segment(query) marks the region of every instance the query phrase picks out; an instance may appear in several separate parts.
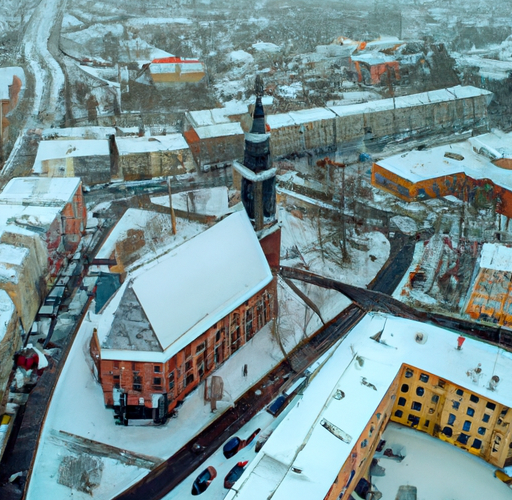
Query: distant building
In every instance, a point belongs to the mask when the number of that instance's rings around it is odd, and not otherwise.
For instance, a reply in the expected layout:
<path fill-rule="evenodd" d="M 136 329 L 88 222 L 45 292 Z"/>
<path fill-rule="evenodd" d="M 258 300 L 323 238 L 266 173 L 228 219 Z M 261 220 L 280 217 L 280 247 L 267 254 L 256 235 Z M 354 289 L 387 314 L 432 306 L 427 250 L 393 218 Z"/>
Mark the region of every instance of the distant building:
<path fill-rule="evenodd" d="M 512 249 L 503 245 L 487 243 L 483 245 L 475 280 L 470 289 L 465 311 L 474 319 L 495 324 L 512 330 Z"/>
<path fill-rule="evenodd" d="M 272 148 L 274 157 L 281 157 L 306 150 L 329 151 L 337 151 L 345 156 L 358 155 L 363 150 L 370 152 L 379 151 L 390 142 L 415 140 L 436 135 L 467 130 L 488 130 L 487 107 L 492 97 L 492 92 L 469 86 L 458 86 L 450 88 L 357 104 L 351 104 L 309 109 L 300 111 L 269 115 L 267 121 L 272 133 Z"/>
<path fill-rule="evenodd" d="M 429 434 L 483 459 L 497 467 L 512 465 L 512 435 L 509 430 L 512 423 L 512 382 L 508 374 L 512 368 L 510 353 L 500 348 L 467 338 L 460 349 L 457 334 L 428 324 L 377 314 L 367 314 L 343 341 L 312 368 L 309 383 L 301 400 L 274 431 L 237 483 L 227 494 L 226 500 L 240 500 L 304 498 L 311 500 L 348 500 L 361 479 L 367 478 L 383 432 L 389 422 L 393 421 Z M 387 447 L 382 443 L 379 454 Z"/>
<path fill-rule="evenodd" d="M 232 164 L 232 161 L 243 157 L 244 145 L 244 138 L 243 131 L 239 123 L 229 123 L 202 126 L 190 129 L 183 134 L 189 146 L 198 167 L 201 171 L 208 171 L 214 168 L 221 168 Z"/>
<path fill-rule="evenodd" d="M 505 134 L 499 131 L 492 132 L 471 138 L 467 141 L 420 151 L 415 150 L 408 153 L 393 156 L 374 163 L 372 169 L 372 184 L 389 192 L 406 201 L 418 201 L 430 198 L 452 195 L 469 202 L 482 202 L 496 205 L 496 211 L 508 217 L 512 217 L 512 179 L 510 173 L 512 166 L 512 133 Z"/>
<path fill-rule="evenodd" d="M 91 185 L 111 182 L 111 158 L 109 141 L 105 139 L 77 140 L 69 139 L 67 140 L 48 140 L 40 142 L 33 168 L 33 174 L 51 177 L 80 177 L 86 185 Z"/>
<path fill-rule="evenodd" d="M 103 390 L 106 405 L 114 408 L 124 424 L 133 418 L 150 418 L 158 423 L 219 366 L 247 342 L 275 316 L 276 284 L 259 242 L 245 212 L 236 212 L 153 262 L 129 275 L 103 312 L 103 319 L 91 341 L 91 352 Z"/>
<path fill-rule="evenodd" d="M 182 134 L 171 134 L 158 136 L 131 138 L 115 137 L 116 148 L 112 148 L 114 152 L 114 160 L 116 176 L 127 181 L 149 179 L 184 174 L 195 170 L 195 164 L 189 147 Z"/>
<path fill-rule="evenodd" d="M 205 77 L 205 65 L 201 61 L 193 59 L 183 59 L 179 57 L 167 57 L 155 59 L 149 64 L 149 71 L 153 80 L 155 83 L 182 82 L 198 82 Z"/>
<path fill-rule="evenodd" d="M 400 80 L 399 64 L 395 57 L 384 54 L 380 52 L 374 53 L 365 53 L 354 55 L 352 55 L 350 59 L 358 75 L 358 81 L 367 84 L 380 84 L 383 76 L 387 77 L 388 81 L 396 81 Z"/>

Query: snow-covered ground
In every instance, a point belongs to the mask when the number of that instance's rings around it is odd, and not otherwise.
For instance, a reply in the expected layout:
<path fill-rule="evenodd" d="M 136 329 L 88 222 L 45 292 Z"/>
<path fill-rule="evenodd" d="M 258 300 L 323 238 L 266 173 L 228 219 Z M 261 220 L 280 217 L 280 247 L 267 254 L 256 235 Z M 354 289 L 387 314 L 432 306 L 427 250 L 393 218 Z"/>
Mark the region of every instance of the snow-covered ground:
<path fill-rule="evenodd" d="M 462 450 L 429 435 L 391 422 L 381 438 L 386 440 L 386 448 L 405 447 L 405 459 L 401 462 L 385 458 L 379 459 L 379 465 L 386 469 L 384 477 L 372 477 L 373 482 L 383 495 L 381 500 L 394 500 L 400 485 L 411 485 L 417 487 L 417 500 L 461 500 L 478 499 L 509 500 L 512 496 L 512 491 L 506 484 L 493 477 L 494 467 L 482 460 Z"/>

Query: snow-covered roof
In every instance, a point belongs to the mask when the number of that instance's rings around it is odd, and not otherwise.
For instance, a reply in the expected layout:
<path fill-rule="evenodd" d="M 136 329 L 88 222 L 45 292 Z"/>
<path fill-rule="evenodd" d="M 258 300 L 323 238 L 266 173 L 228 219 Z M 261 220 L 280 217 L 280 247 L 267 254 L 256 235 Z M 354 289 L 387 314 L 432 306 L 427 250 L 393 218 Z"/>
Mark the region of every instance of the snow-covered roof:
<path fill-rule="evenodd" d="M 41 231 L 45 232 L 57 217 L 60 217 L 62 206 L 41 206 L 33 205 L 27 206 L 19 204 L 6 204 L 1 206 L 0 211 L 0 231 L 2 231 L 4 226 L 10 231 L 14 231 L 13 227 L 25 228 L 30 230 L 39 232 Z"/>
<path fill-rule="evenodd" d="M 502 271 L 512 271 L 512 248 L 497 244 L 485 243 L 482 248 L 480 260 L 480 268 Z"/>
<path fill-rule="evenodd" d="M 457 66 L 472 68 L 477 67 L 480 76 L 493 80 L 504 80 L 509 78 L 512 71 L 512 62 L 508 61 L 503 61 L 484 57 L 472 56 L 462 56 L 457 58 Z"/>
<path fill-rule="evenodd" d="M 37 206 L 62 206 L 71 201 L 73 197 L 80 185 L 81 179 L 77 177 L 72 177 L 60 178 L 54 177 L 50 178 L 42 177 L 19 177 L 10 180 L 3 190 L 0 194 L 0 204 L 28 205 Z"/>
<path fill-rule="evenodd" d="M 389 110 L 396 108 L 404 108 L 448 101 L 453 101 L 458 99 L 482 96 L 487 96 L 489 102 L 493 94 L 486 90 L 471 86 L 463 86 L 459 85 L 454 87 L 415 94 L 393 98 L 384 99 L 367 103 L 363 103 L 345 106 L 335 106 L 328 108 L 341 117 L 351 115 Z"/>
<path fill-rule="evenodd" d="M 189 149 L 187 142 L 181 134 L 176 133 L 173 134 L 149 137 L 120 137 L 116 138 L 116 142 L 120 156 L 124 155 L 136 153 L 174 151 L 186 149 Z"/>
<path fill-rule="evenodd" d="M 448 175 L 463 173 L 474 179 L 489 179 L 496 184 L 512 190 L 512 178 L 510 171 L 494 165 L 487 155 L 479 154 L 475 149 L 484 152 L 492 151 L 495 140 L 491 134 L 486 134 L 467 141 L 420 151 L 415 150 L 410 152 L 393 156 L 377 162 L 379 166 L 413 183 Z M 499 135 L 501 151 L 512 151 L 512 133 Z M 446 152 L 452 156 L 445 156 Z"/>
<path fill-rule="evenodd" d="M 85 157 L 92 156 L 109 155 L 109 145 L 108 140 L 86 140 L 88 139 L 80 140 L 56 140 L 40 141 L 36 157 L 35 164 L 39 163 L 46 160 L 57 159 L 72 157 Z"/>
<path fill-rule="evenodd" d="M 117 130 L 113 127 L 88 126 L 86 127 L 51 128 L 44 129 L 42 135 L 43 139 L 65 138 L 80 139 L 78 138 L 89 139 L 105 139 L 110 135 L 115 135 Z M 134 130 L 138 131 L 138 127 Z"/>
<path fill-rule="evenodd" d="M 129 208 L 123 215 L 109 234 L 96 256 L 99 259 L 110 259 L 116 248 L 116 244 L 126 238 L 129 231 L 135 229 L 144 228 L 145 238 L 149 239 L 153 244 L 157 235 L 152 233 L 151 223 L 158 219 L 170 218 L 168 214 L 157 213 L 152 211 Z M 178 229 L 177 234 L 167 239 L 169 249 L 182 244 L 187 238 L 191 238 L 197 234 L 202 230 L 202 226 L 198 223 L 187 221 L 187 224 L 182 224 L 182 219 L 177 219 L 177 223 Z M 158 224 L 157 227 L 161 229 L 162 225 Z"/>
<path fill-rule="evenodd" d="M 392 56 L 389 56 L 380 52 L 367 53 L 362 53 L 355 55 L 351 56 L 352 61 L 357 62 L 361 62 L 365 63 L 369 65 L 376 65 L 396 61 L 396 58 Z"/>
<path fill-rule="evenodd" d="M 25 78 L 23 69 L 20 67 L 5 67 L 0 69 L 0 100 L 9 99 L 9 86 L 12 85 L 14 76 L 18 77 L 22 82 L 23 86 Z"/>
<path fill-rule="evenodd" d="M 4 243 L 0 243 L 0 264 L 7 264 L 15 266 L 21 266 L 24 260 L 27 256 L 29 252 L 28 248 L 20 247 Z"/>
<path fill-rule="evenodd" d="M 172 195 L 172 199 L 173 209 L 185 212 L 215 216 L 221 216 L 229 212 L 228 199 L 228 188 L 224 186 L 201 189 L 176 193 Z M 151 202 L 158 205 L 169 207 L 169 197 L 165 195 L 164 196 L 152 197 Z"/>
<path fill-rule="evenodd" d="M 243 131 L 239 123 L 233 123 L 224 123 L 216 125 L 204 126 L 195 128 L 196 133 L 200 139 L 205 139 L 237 135 L 242 135 Z"/>
<path fill-rule="evenodd" d="M 213 325 L 255 294 L 272 280 L 272 274 L 246 212 L 236 212 L 214 226 L 174 249 L 160 259 L 137 271 L 130 284 L 147 317 L 164 353 L 127 350 L 109 350 L 102 348 L 102 358 L 109 359 L 164 362 L 178 352 Z M 108 331 L 99 332 L 102 343 Z M 124 293 L 124 285 L 117 293 Z M 117 307 L 114 300 L 110 307 Z"/>
<path fill-rule="evenodd" d="M 248 112 L 248 104 L 239 101 L 235 103 L 230 103 L 229 107 L 217 108 L 206 110 L 191 111 L 187 112 L 187 118 L 194 127 L 198 127 L 221 124 L 224 123 L 230 123 L 231 121 L 229 117 L 235 115 L 240 115 Z"/>
<path fill-rule="evenodd" d="M 341 468 L 350 455 L 354 446 L 403 364 L 411 365 L 425 372 L 433 374 L 489 399 L 510 407 L 512 403 L 512 377 L 508 376 L 512 368 L 512 353 L 488 344 L 467 338 L 462 349 L 457 349 L 457 334 L 432 325 L 380 314 L 367 314 L 341 343 L 310 383 L 300 404 L 296 405 L 270 437 L 258 455 L 248 467 L 234 489 L 228 492 L 226 500 L 259 500 L 272 494 L 272 500 L 282 500 L 292 498 L 324 498 L 335 480 Z M 322 426 L 327 421 L 351 437 L 350 442 L 343 441 Z M 495 392 L 488 389 L 490 378 L 498 374 L 500 381 Z M 468 377 L 468 372 L 479 364 L 482 370 L 480 378 Z M 416 336 L 420 332 L 424 334 L 425 343 L 417 343 Z M 345 396 L 338 400 L 333 397 L 339 389 Z M 380 343 L 370 338 L 382 331 Z M 363 383 L 373 384 L 374 388 Z"/>
<path fill-rule="evenodd" d="M 367 113 L 371 113 L 390 110 L 398 108 L 405 108 L 478 96 L 483 95 L 490 99 L 493 95 L 489 91 L 470 86 L 460 86 L 393 98 L 374 100 L 370 102 L 332 106 L 324 108 L 315 108 L 285 113 L 270 115 L 266 115 L 267 122 L 271 129 L 276 129 L 289 126 L 299 125 L 313 121 L 331 119 L 337 116 L 342 117 Z"/>
<path fill-rule="evenodd" d="M 271 115 L 267 115 L 267 122 L 271 129 L 275 129 L 288 126 L 296 125 L 300 125 L 316 121 L 334 119 L 336 116 L 329 108 L 312 108 L 308 109 L 302 110 L 279 114 Z"/>

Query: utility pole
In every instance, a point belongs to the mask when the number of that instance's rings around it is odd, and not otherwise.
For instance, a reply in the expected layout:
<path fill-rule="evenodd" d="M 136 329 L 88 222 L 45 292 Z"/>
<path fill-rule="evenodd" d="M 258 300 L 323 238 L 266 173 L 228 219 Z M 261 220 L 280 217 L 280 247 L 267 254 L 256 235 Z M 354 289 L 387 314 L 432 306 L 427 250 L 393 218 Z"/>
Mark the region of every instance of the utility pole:
<path fill-rule="evenodd" d="M 170 175 L 167 179 L 169 202 L 170 211 L 172 226 L 172 234 L 175 235 L 176 233 L 176 221 L 175 214 L 173 209 L 172 200 L 171 182 L 171 178 Z"/>

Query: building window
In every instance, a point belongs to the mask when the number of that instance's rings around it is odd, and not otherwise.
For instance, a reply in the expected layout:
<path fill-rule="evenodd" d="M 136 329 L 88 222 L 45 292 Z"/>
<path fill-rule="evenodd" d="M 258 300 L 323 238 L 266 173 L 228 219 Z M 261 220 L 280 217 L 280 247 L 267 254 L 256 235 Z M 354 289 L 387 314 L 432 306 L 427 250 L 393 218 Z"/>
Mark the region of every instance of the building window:
<path fill-rule="evenodd" d="M 438 385 L 440 388 L 444 388 L 446 383 L 444 380 L 440 379 L 438 381 Z"/>
<path fill-rule="evenodd" d="M 482 418 L 482 421 L 485 423 L 489 422 L 490 419 L 490 415 L 486 414 L 484 414 Z"/>
<path fill-rule="evenodd" d="M 394 417 L 401 418 L 403 416 L 403 412 L 400 410 L 396 410 L 394 414 L 396 416 Z"/>
<path fill-rule="evenodd" d="M 142 389 L 142 378 L 139 374 L 139 372 L 134 372 L 133 375 L 133 390 L 136 391 L 141 391 Z"/>
<path fill-rule="evenodd" d="M 154 373 L 160 373 L 161 371 L 161 367 L 158 365 L 154 365 Z"/>
<path fill-rule="evenodd" d="M 492 411 L 494 411 L 496 407 L 496 404 L 495 404 L 491 402 L 487 402 L 486 407 L 488 409 Z"/>
<path fill-rule="evenodd" d="M 429 375 L 425 374 L 426 373 L 421 373 L 420 377 L 420 381 L 426 383 L 427 383 L 429 379 Z"/>
<path fill-rule="evenodd" d="M 361 442 L 361 448 L 363 448 L 367 447 L 368 443 L 368 441 L 369 440 L 365 439 Z"/>
<path fill-rule="evenodd" d="M 475 438 L 471 447 L 477 449 L 481 449 L 482 445 L 482 441 L 476 438 Z"/>
<path fill-rule="evenodd" d="M 484 427 L 479 427 L 477 432 L 479 433 L 477 434 L 483 435 L 481 436 L 485 435 L 486 431 L 486 428 Z"/>
<path fill-rule="evenodd" d="M 246 310 L 245 315 L 245 331 L 246 341 L 250 340 L 253 336 L 254 335 L 253 326 L 253 308 L 251 307 Z"/>
<path fill-rule="evenodd" d="M 242 345 L 240 333 L 240 317 L 239 313 L 232 313 L 230 323 L 231 347 L 231 351 L 232 353 L 239 349 Z"/>
<path fill-rule="evenodd" d="M 221 340 L 221 330 L 219 330 L 216 332 L 216 336 L 215 341 L 218 342 Z"/>
<path fill-rule="evenodd" d="M 446 428 L 445 426 L 442 432 L 448 437 L 451 437 L 452 435 L 452 429 L 450 427 L 446 426 Z"/>
<path fill-rule="evenodd" d="M 406 378 L 410 378 L 412 377 L 414 372 L 412 370 L 408 369 L 405 372 L 405 376 Z"/>
<path fill-rule="evenodd" d="M 412 410 L 417 411 L 421 411 L 422 405 L 420 402 L 414 401 L 413 401 L 411 406 Z"/>
<path fill-rule="evenodd" d="M 462 396 L 463 396 L 464 392 L 462 389 L 457 389 L 456 392 L 457 395 Z"/>
<path fill-rule="evenodd" d="M 196 347 L 196 355 L 201 353 L 202 352 L 206 349 L 206 342 L 207 341 L 203 342 Z"/>
<path fill-rule="evenodd" d="M 411 426 L 417 426 L 419 423 L 419 417 L 415 416 L 416 415 L 409 414 L 408 417 L 408 421 L 409 421 Z"/>
<path fill-rule="evenodd" d="M 435 404 L 439 401 L 439 396 L 437 395 L 432 395 L 431 402 Z"/>
<path fill-rule="evenodd" d="M 460 403 L 456 401 L 453 401 L 452 406 L 453 409 L 458 410 L 460 406 Z"/>
<path fill-rule="evenodd" d="M 195 374 L 191 373 L 187 375 L 184 381 L 184 388 L 185 388 L 191 384 L 193 383 L 194 379 L 194 375 Z"/>
<path fill-rule="evenodd" d="M 120 379 L 120 375 L 113 375 L 113 381 L 115 382 L 117 381 L 118 383 Z"/>
<path fill-rule="evenodd" d="M 402 397 L 400 397 L 398 401 L 398 405 L 401 406 L 405 406 L 406 402 L 406 399 Z"/>
<path fill-rule="evenodd" d="M 153 385 L 158 386 L 162 385 L 161 384 L 162 379 L 160 377 L 157 377 L 153 378 Z"/>
<path fill-rule="evenodd" d="M 425 427 L 426 427 L 428 428 L 430 424 L 430 420 L 426 420 L 425 423 Z"/>
<path fill-rule="evenodd" d="M 476 397 L 478 396 L 472 394 L 470 397 L 470 401 L 476 403 L 480 402 L 479 401 L 479 397 Z"/>
<path fill-rule="evenodd" d="M 190 360 L 185 362 L 185 371 L 187 372 L 191 370 L 193 366 L 192 360 Z"/>
<path fill-rule="evenodd" d="M 448 423 L 448 425 L 453 425 L 456 419 L 456 416 L 453 414 L 449 414 Z"/>
<path fill-rule="evenodd" d="M 175 384 L 175 378 L 174 371 L 170 373 L 168 381 L 168 385 L 169 391 L 173 391 Z"/>
<path fill-rule="evenodd" d="M 467 432 L 470 431 L 471 427 L 471 422 L 466 420 L 463 425 L 463 430 Z"/>
<path fill-rule="evenodd" d="M 471 417 L 473 417 L 475 412 L 475 410 L 473 408 L 469 407 L 467 409 L 467 415 Z"/>
<path fill-rule="evenodd" d="M 466 445 L 468 441 L 469 437 L 467 434 L 462 433 L 458 436 L 457 441 L 464 445 Z"/>
<path fill-rule="evenodd" d="M 402 384 L 401 388 L 401 392 L 406 393 L 407 393 L 409 389 L 409 385 L 407 384 Z"/>
<path fill-rule="evenodd" d="M 417 395 L 421 397 L 422 396 L 424 395 L 424 388 L 422 387 L 417 387 L 416 392 Z"/>

